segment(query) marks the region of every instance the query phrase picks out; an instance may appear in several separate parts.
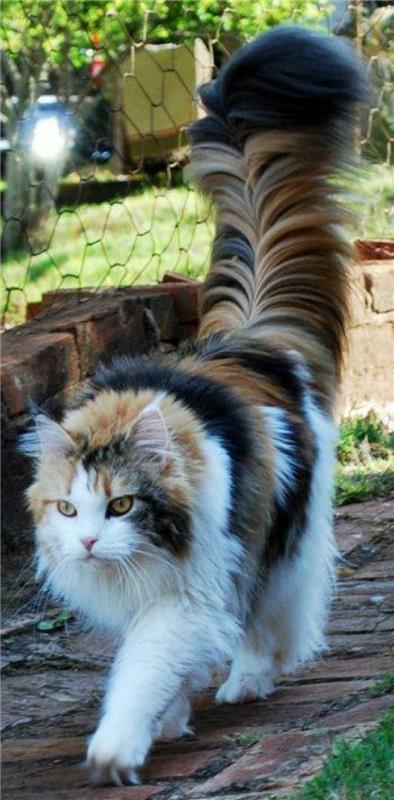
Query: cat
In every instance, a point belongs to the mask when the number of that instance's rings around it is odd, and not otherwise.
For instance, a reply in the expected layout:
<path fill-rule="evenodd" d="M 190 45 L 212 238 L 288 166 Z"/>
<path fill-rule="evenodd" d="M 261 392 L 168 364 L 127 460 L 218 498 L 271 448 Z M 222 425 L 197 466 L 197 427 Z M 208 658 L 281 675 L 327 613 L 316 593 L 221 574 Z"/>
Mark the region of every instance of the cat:
<path fill-rule="evenodd" d="M 174 360 L 123 357 L 100 369 L 58 422 L 39 412 L 32 430 L 24 434 L 21 449 L 35 461 L 35 475 L 27 496 L 34 519 L 38 566 L 53 594 L 84 614 L 93 624 L 118 632 L 121 642 L 109 679 L 101 720 L 88 745 L 87 762 L 94 781 L 119 785 L 135 783 L 155 740 L 177 738 L 189 732 L 190 694 L 209 685 L 213 668 L 230 671 L 215 695 L 218 703 L 234 703 L 268 696 L 280 675 L 292 671 L 324 648 L 324 629 L 333 582 L 335 546 L 332 530 L 332 477 L 336 437 L 332 411 L 340 372 L 348 307 L 348 265 L 351 249 L 343 228 L 348 216 L 341 202 L 338 175 L 351 149 L 355 103 L 365 99 L 365 72 L 348 44 L 298 28 L 280 27 L 258 37 L 233 55 L 214 81 L 199 90 L 206 115 L 190 127 L 192 175 L 200 188 L 217 204 L 217 224 L 211 268 L 205 285 L 199 334 Z"/>

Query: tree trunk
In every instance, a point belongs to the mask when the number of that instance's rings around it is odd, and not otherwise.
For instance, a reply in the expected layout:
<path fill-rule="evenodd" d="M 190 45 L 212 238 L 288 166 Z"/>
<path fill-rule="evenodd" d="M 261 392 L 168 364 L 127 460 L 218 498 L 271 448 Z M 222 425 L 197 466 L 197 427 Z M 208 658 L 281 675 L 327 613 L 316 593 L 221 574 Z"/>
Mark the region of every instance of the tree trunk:
<path fill-rule="evenodd" d="M 4 195 L 4 226 L 2 238 L 2 249 L 3 255 L 10 252 L 19 250 L 27 246 L 26 236 L 31 210 L 31 193 L 29 168 L 22 154 L 14 148 L 7 153 L 5 177 L 7 186 Z"/>
<path fill-rule="evenodd" d="M 38 221 L 44 221 L 50 210 L 54 207 L 58 191 L 58 181 L 64 167 L 64 158 L 59 158 L 53 167 L 45 167 L 42 184 L 36 180 L 36 170 L 30 160 L 30 154 L 19 147 L 17 137 L 19 124 L 31 103 L 37 99 L 37 78 L 45 75 L 46 63 L 36 63 L 36 75 L 19 72 L 15 64 L 2 52 L 2 67 L 9 76 L 13 94 L 5 94 L 3 109 L 6 126 L 5 135 L 11 145 L 11 150 L 7 153 L 5 174 L 6 188 L 4 195 L 4 226 L 1 241 L 1 251 L 3 255 L 28 248 L 28 234 L 33 231 Z M 26 71 L 26 63 L 22 60 L 22 66 Z M 18 104 L 14 102 L 18 97 Z"/>

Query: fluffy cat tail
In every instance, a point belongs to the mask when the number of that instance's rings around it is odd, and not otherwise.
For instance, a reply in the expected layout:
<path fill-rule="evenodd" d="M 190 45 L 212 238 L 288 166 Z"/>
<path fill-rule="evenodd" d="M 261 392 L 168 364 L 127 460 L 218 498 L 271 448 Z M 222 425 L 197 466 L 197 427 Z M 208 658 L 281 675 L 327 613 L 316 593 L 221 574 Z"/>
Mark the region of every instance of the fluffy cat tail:
<path fill-rule="evenodd" d="M 336 38 L 325 37 L 297 27 L 279 27 L 258 37 L 235 54 L 212 82 L 200 88 L 199 94 L 208 116 L 192 124 L 189 132 L 192 144 L 192 173 L 200 188 L 212 197 L 217 207 L 217 229 L 213 249 L 211 270 L 206 283 L 200 337 L 215 331 L 239 330 L 271 334 L 284 343 L 302 351 L 319 352 L 319 361 L 327 364 L 333 376 L 339 370 L 348 308 L 347 275 L 350 247 L 343 228 L 348 215 L 341 204 L 339 173 L 351 151 L 354 127 L 354 103 L 366 99 L 366 83 L 364 69 L 348 44 Z"/>

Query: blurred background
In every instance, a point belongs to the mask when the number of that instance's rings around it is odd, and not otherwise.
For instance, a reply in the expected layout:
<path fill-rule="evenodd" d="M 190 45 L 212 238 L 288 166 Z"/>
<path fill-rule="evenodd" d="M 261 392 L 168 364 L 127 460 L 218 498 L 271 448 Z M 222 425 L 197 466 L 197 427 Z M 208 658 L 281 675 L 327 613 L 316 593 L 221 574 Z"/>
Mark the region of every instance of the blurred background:
<path fill-rule="evenodd" d="M 257 33 L 283 22 L 292 22 L 349 38 L 366 60 L 375 88 L 373 108 L 360 125 L 357 145 L 366 166 L 358 172 L 355 185 L 348 190 L 359 217 L 358 239 L 386 239 L 392 235 L 394 187 L 393 167 L 394 105 L 392 89 L 394 58 L 393 31 L 394 9 L 392 2 L 325 0 L 134 0 L 3 0 L 1 57 L 2 75 L 1 147 L 2 249 L 2 324 L 6 329 L 25 321 L 45 293 L 54 299 L 62 290 L 109 287 L 156 282 L 168 269 L 192 277 L 202 277 L 207 268 L 214 221 L 210 207 L 188 183 L 186 128 L 200 112 L 194 100 L 197 85 L 209 80 L 231 52 Z"/>

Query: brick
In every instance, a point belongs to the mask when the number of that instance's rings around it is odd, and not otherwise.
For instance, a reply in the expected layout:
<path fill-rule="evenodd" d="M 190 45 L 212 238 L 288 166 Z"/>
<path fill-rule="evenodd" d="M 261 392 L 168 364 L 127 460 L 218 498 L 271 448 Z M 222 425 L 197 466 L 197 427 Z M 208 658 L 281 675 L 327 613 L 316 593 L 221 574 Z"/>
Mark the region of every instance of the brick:
<path fill-rule="evenodd" d="M 26 321 L 30 321 L 42 312 L 45 307 L 45 305 L 42 300 L 37 302 L 32 302 L 28 303 L 26 310 Z"/>
<path fill-rule="evenodd" d="M 374 562 L 366 565 L 358 569 L 357 575 L 358 579 L 373 581 L 377 578 L 379 579 L 384 578 L 391 578 L 394 574 L 394 560 L 386 559 L 378 562 Z"/>
<path fill-rule="evenodd" d="M 261 790 L 257 793 L 253 791 L 252 792 L 246 791 L 248 792 L 243 791 L 240 793 L 231 791 L 231 794 L 224 794 L 220 793 L 220 795 L 209 795 L 209 800 L 260 800 L 265 795 L 261 793 Z M 201 800 L 208 800 L 206 795 L 203 796 L 199 794 L 198 788 L 192 796 Z M 270 796 L 269 800 L 273 800 L 272 792 L 270 790 Z M 275 800 L 279 800 L 279 795 L 275 794 Z M 171 797 L 168 799 L 171 800 Z"/>
<path fill-rule="evenodd" d="M 373 519 L 379 520 L 386 519 L 394 519 L 394 499 L 383 499 L 377 501 L 375 500 L 349 504 L 337 510 L 335 515 L 337 520 L 353 518 L 352 519 L 368 520 Z"/>
<path fill-rule="evenodd" d="M 117 355 L 137 355 L 145 353 L 153 346 L 157 346 L 160 340 L 178 339 L 178 324 L 171 295 L 167 293 L 141 295 L 141 293 L 130 296 L 130 292 L 110 292 L 102 293 L 76 304 L 69 304 L 58 306 L 48 314 L 36 319 L 35 324 L 42 331 L 70 332 L 74 335 L 80 356 L 81 379 L 84 379 L 92 374 L 101 360 L 107 362 Z"/>
<path fill-rule="evenodd" d="M 357 581 L 358 573 L 356 570 L 352 579 L 341 580 L 339 584 L 341 594 L 353 592 L 359 594 L 363 594 L 367 597 L 379 595 L 388 595 L 394 592 L 394 580 Z"/>
<path fill-rule="evenodd" d="M 167 271 L 169 272 L 165 272 L 162 278 L 162 283 L 185 283 L 197 286 L 201 286 L 201 281 L 197 279 L 186 276 L 179 273 L 173 272 Z"/>
<path fill-rule="evenodd" d="M 360 634 L 351 634 L 345 632 L 338 634 L 332 634 L 329 638 L 329 646 L 331 651 L 337 654 L 354 653 L 367 654 L 370 656 L 376 653 L 380 654 L 386 651 L 388 643 L 387 636 L 384 632 L 375 631 L 370 633 Z"/>
<path fill-rule="evenodd" d="M 364 271 L 367 283 L 367 288 L 372 300 L 372 311 L 379 313 L 389 312 L 394 310 L 394 260 L 381 261 L 376 264 L 370 264 Z"/>
<path fill-rule="evenodd" d="M 224 790 L 233 786 L 239 788 L 246 786 L 253 781 L 254 782 L 270 776 L 279 768 L 283 769 L 284 762 L 295 759 L 295 757 L 309 757 L 313 745 L 327 746 L 329 740 L 326 732 L 312 732 L 294 731 L 289 733 L 283 733 L 269 737 L 265 737 L 256 745 L 248 749 L 247 754 L 240 758 L 220 773 L 199 786 L 196 793 L 210 793 Z"/>
<path fill-rule="evenodd" d="M 66 789 L 58 788 L 54 791 L 48 791 L 40 789 L 36 792 L 29 789 L 12 791 L 12 800 L 148 800 L 159 792 L 162 792 L 165 787 L 161 785 L 152 786 L 146 785 L 135 787 L 87 787 L 79 790 L 77 795 L 74 789 Z M 7 800 L 5 793 L 2 800 Z"/>
<path fill-rule="evenodd" d="M 377 629 L 380 631 L 385 631 L 389 632 L 394 631 L 394 615 L 392 614 L 384 617 L 381 621 L 377 623 Z"/>
<path fill-rule="evenodd" d="M 258 731 L 268 732 L 283 724 L 297 726 L 306 716 L 314 718 L 324 711 L 327 703 L 323 700 L 308 703 L 307 713 L 304 704 L 271 704 L 269 698 L 265 701 L 232 705 L 215 706 L 203 713 L 196 716 L 195 731 L 199 745 L 220 746 L 228 747 L 230 739 L 246 730 L 251 733 Z"/>
<path fill-rule="evenodd" d="M 65 289 L 43 293 L 42 301 L 43 305 L 46 308 L 56 305 L 63 305 L 68 304 L 75 305 L 79 304 L 83 301 L 89 299 L 94 295 L 100 294 L 100 290 L 93 289 L 85 289 L 80 288 L 76 289 Z"/>
<path fill-rule="evenodd" d="M 29 715 L 37 721 L 45 719 L 47 725 L 52 717 L 57 717 L 64 713 L 84 708 L 86 721 L 89 719 L 89 714 L 95 706 L 93 702 L 94 697 L 102 690 L 104 682 L 104 675 L 100 673 L 81 669 L 72 674 L 74 679 L 70 682 L 70 672 L 66 669 L 58 669 L 53 672 L 47 667 L 37 672 L 20 674 L 17 672 L 6 677 L 3 682 L 3 703 L 2 724 L 4 728 L 11 728 L 22 717 L 26 717 L 26 709 L 29 708 Z M 95 722 L 92 714 L 91 726 L 93 729 Z"/>
<path fill-rule="evenodd" d="M 76 337 L 81 357 L 81 373 L 83 377 L 88 377 L 94 372 L 101 360 L 108 364 L 116 355 L 123 355 L 131 352 L 136 355 L 146 352 L 146 343 L 142 304 L 136 303 L 133 307 L 133 315 L 129 306 L 128 314 L 122 315 L 118 306 L 114 306 L 101 310 L 96 316 L 78 324 L 76 328 Z"/>
<path fill-rule="evenodd" d="M 195 322 L 199 321 L 199 308 L 202 285 L 198 283 L 194 284 L 187 282 L 169 282 L 167 283 L 149 286 L 139 287 L 135 287 L 127 289 L 127 296 L 136 297 L 134 296 L 147 297 L 153 294 L 170 294 L 173 300 L 176 316 L 180 324 Z"/>
<path fill-rule="evenodd" d="M 353 679 L 373 678 L 379 675 L 385 675 L 389 673 L 392 666 L 392 661 L 388 656 L 374 657 L 364 657 L 366 658 L 340 659 L 332 657 L 297 670 L 295 681 L 297 683 L 303 680 L 314 681 L 318 679 L 332 679 L 335 675 L 335 681 L 345 677 L 346 678 Z"/>
<path fill-rule="evenodd" d="M 38 763 L 36 762 L 19 765 L 17 769 L 15 764 L 5 764 L 3 769 L 2 782 L 3 790 L 13 791 L 18 790 L 22 790 L 29 785 L 30 791 L 42 789 L 49 790 L 56 790 L 64 787 L 77 789 L 86 787 L 88 784 L 88 776 L 80 768 L 79 764 L 70 764 L 63 761 Z"/>
<path fill-rule="evenodd" d="M 322 723 L 331 729 L 346 728 L 351 728 L 355 726 L 378 721 L 386 711 L 393 707 L 393 695 L 387 694 L 380 697 L 369 699 L 343 711 L 338 711 L 330 714 L 325 717 Z"/>
<path fill-rule="evenodd" d="M 359 262 L 393 259 L 394 257 L 394 243 L 393 239 L 372 239 L 370 240 L 356 240 L 354 243 L 354 257 Z"/>
<path fill-rule="evenodd" d="M 171 754 L 153 754 L 144 770 L 144 774 L 147 780 L 153 780 L 165 778 L 189 778 L 198 770 L 207 765 L 219 752 L 219 750 L 209 750 L 185 753 L 179 752 L 175 752 Z M 179 742 L 172 745 L 176 748 L 181 746 Z"/>
<path fill-rule="evenodd" d="M 323 681 L 311 684 L 303 685 L 283 686 L 279 688 L 264 702 L 272 706 L 279 704 L 307 704 L 320 701 L 322 703 L 348 696 L 349 694 L 359 692 L 365 690 L 372 684 L 368 679 L 358 680 L 334 680 L 329 681 Z"/>
<path fill-rule="evenodd" d="M 197 321 L 190 323 L 184 323 L 179 325 L 179 340 L 182 341 L 189 339 L 193 339 L 197 336 L 199 323 Z"/>
<path fill-rule="evenodd" d="M 39 738 L 7 739 L 3 740 L 2 749 L 2 757 L 3 763 L 27 762 L 49 760 L 61 758 L 72 758 L 77 757 L 83 759 L 86 748 L 86 738 L 81 736 L 80 737 L 54 738 Z"/>
<path fill-rule="evenodd" d="M 60 760 L 54 760 L 54 762 L 34 763 L 19 765 L 4 765 L 2 780 L 2 792 L 9 791 L 13 798 L 20 792 L 22 798 L 27 786 L 30 791 L 24 796 L 30 800 L 36 791 L 39 797 L 48 798 L 47 792 L 52 792 L 55 798 L 61 797 L 60 791 L 66 788 L 73 798 L 92 800 L 119 800 L 119 798 L 130 798 L 130 800 L 144 800 L 164 787 L 147 786 L 121 789 L 108 787 L 100 789 L 89 786 L 89 780 L 88 773 L 82 767 L 81 762 L 71 764 Z M 2 797 L 7 797 L 4 793 Z"/>
<path fill-rule="evenodd" d="M 153 316 L 156 325 L 159 338 L 161 342 L 179 341 L 179 323 L 176 314 L 173 299 L 171 295 L 163 293 L 151 296 L 142 296 L 142 300 L 144 304 L 145 312 L 145 328 L 146 334 L 148 334 L 146 322 L 146 311 L 150 312 Z M 157 346 L 159 340 L 153 340 L 151 344 Z M 126 307 L 126 299 L 121 306 Z"/>
<path fill-rule="evenodd" d="M 66 773 L 73 786 L 77 786 L 86 782 L 82 773 L 75 769 L 75 765 L 68 764 L 70 759 L 82 762 L 84 758 L 86 749 L 86 737 L 53 738 L 8 739 L 3 742 L 3 762 L 7 777 L 6 781 L 9 788 L 18 788 L 23 780 L 19 775 L 29 776 L 29 782 L 33 779 L 32 785 L 40 785 L 36 781 L 42 781 L 42 786 L 57 785 L 53 766 L 55 762 L 61 765 L 59 768 L 62 773 Z M 178 751 L 179 743 L 175 746 L 175 752 L 169 753 L 154 753 L 144 770 L 145 779 L 148 780 L 166 777 L 171 778 L 191 777 L 196 771 L 207 764 L 219 752 L 214 750 L 191 752 L 186 755 Z M 18 764 L 18 769 L 11 770 L 8 766 Z M 16 777 L 10 776 L 12 771 Z"/>
<path fill-rule="evenodd" d="M 95 294 L 97 290 L 91 289 L 62 289 L 62 290 L 47 292 L 43 294 L 41 301 L 28 303 L 26 314 L 27 321 L 47 313 L 51 313 L 54 306 L 76 305 L 81 304 L 84 300 L 89 299 Z"/>
<path fill-rule="evenodd" d="M 374 597 L 373 588 L 370 594 L 364 593 L 358 593 L 348 586 L 341 586 L 341 592 L 334 600 L 332 604 L 332 614 L 338 613 L 339 615 L 354 611 L 363 614 L 365 610 L 369 610 L 378 608 L 378 604 L 370 600 Z"/>
<path fill-rule="evenodd" d="M 378 324 L 367 324 L 351 328 L 349 332 L 348 343 L 349 344 L 341 386 L 340 406 L 344 413 L 348 413 L 357 405 L 367 404 L 371 405 L 371 397 L 375 405 L 383 405 L 392 403 L 392 381 L 388 377 L 394 373 L 394 322 L 384 320 Z"/>
<path fill-rule="evenodd" d="M 351 316 L 350 325 L 354 326 L 367 323 L 371 320 L 371 308 L 372 300 L 366 288 L 365 277 L 362 269 L 358 268 L 353 271 L 351 278 L 350 311 Z"/>
<path fill-rule="evenodd" d="M 25 325 L 4 333 L 3 338 L 2 381 L 2 392 L 8 416 L 20 414 L 26 411 L 29 400 L 33 400 L 39 404 L 56 394 L 64 392 L 70 384 L 76 384 L 80 378 L 79 358 L 74 338 L 70 333 L 46 333 L 35 330 L 27 333 Z"/>
<path fill-rule="evenodd" d="M 350 620 L 348 615 L 338 616 L 340 615 L 333 615 L 329 623 L 328 629 L 330 634 L 347 632 L 352 633 L 366 633 L 375 632 L 378 622 L 383 620 L 383 615 L 377 616 L 373 614 L 367 614 L 364 612 L 362 616 L 358 617 L 353 616 Z"/>
<path fill-rule="evenodd" d="M 53 330 L 57 332 L 68 332 L 73 334 L 80 356 L 81 380 L 92 374 L 101 359 L 109 360 L 114 356 L 132 352 L 136 354 L 144 352 L 146 348 L 145 331 L 143 317 L 143 304 L 136 299 L 133 305 L 129 305 L 126 309 L 122 309 L 122 304 L 115 298 L 106 296 L 93 298 L 73 306 L 61 306 L 46 316 L 36 321 L 42 330 Z"/>

